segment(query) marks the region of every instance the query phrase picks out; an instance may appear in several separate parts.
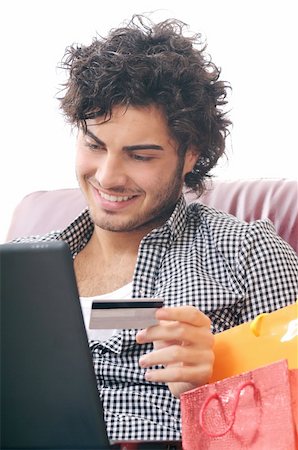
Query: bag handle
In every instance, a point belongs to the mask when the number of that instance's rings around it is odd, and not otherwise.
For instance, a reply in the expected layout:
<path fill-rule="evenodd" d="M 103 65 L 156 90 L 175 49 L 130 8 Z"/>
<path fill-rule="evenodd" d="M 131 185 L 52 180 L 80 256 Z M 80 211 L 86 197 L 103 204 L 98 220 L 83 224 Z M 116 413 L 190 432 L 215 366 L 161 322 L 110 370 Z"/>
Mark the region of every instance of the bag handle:
<path fill-rule="evenodd" d="M 199 423 L 204 432 L 210 437 L 220 437 L 226 434 L 230 431 L 234 424 L 236 416 L 236 412 L 242 390 L 249 386 L 252 387 L 255 392 L 259 392 L 253 381 L 249 380 L 240 384 L 236 393 L 235 397 L 236 399 L 232 410 L 231 417 L 231 421 L 226 430 L 219 433 L 213 433 L 208 430 L 205 425 L 204 420 L 204 414 L 207 407 L 212 400 L 216 399 L 220 402 L 220 397 L 217 392 L 213 394 L 206 398 L 203 404 L 199 413 Z"/>

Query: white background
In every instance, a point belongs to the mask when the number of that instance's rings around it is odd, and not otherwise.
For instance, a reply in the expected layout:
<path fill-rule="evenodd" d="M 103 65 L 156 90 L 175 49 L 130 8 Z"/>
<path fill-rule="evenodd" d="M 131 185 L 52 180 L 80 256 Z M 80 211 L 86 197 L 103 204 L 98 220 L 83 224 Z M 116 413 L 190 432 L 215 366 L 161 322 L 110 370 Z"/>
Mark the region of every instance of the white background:
<path fill-rule="evenodd" d="M 0 205 L 0 241 L 4 241 L 13 210 L 18 202 L 30 191 L 77 186 L 74 171 L 74 149 L 75 137 L 61 115 L 55 96 L 63 79 L 57 68 L 67 46 L 73 43 L 89 44 L 97 33 L 105 35 L 110 28 L 117 27 L 134 13 L 158 10 L 153 16 L 154 20 L 176 17 L 189 24 L 192 31 L 200 31 L 207 40 L 208 48 L 214 62 L 222 68 L 222 79 L 230 81 L 233 89 L 230 98 L 230 116 L 233 122 L 231 137 L 227 143 L 228 159 L 223 161 L 214 172 L 216 176 L 223 178 L 285 177 L 297 178 L 297 93 L 298 89 L 297 38 L 297 18 L 294 1 L 280 1 L 252 0 L 248 1 L 226 0 L 201 1 L 173 0 L 104 1 L 100 0 L 9 0 L 1 4 L 1 102 Z"/>

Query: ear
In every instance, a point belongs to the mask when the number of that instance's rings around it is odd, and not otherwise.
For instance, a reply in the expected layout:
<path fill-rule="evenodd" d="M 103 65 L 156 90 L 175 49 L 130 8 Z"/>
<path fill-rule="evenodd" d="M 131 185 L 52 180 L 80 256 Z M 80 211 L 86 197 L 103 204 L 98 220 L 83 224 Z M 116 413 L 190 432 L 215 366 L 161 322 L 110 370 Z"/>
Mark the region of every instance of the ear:
<path fill-rule="evenodd" d="M 187 173 L 192 172 L 193 169 L 200 155 L 199 154 L 198 150 L 192 147 L 190 147 L 186 152 L 185 156 L 184 163 L 183 175 L 185 176 Z"/>

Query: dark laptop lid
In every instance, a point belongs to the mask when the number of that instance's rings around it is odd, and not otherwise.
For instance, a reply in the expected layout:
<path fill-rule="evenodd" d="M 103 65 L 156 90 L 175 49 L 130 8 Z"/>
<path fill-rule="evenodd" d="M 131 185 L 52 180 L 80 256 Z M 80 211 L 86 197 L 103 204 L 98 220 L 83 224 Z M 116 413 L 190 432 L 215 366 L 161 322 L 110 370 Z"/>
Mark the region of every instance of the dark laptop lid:
<path fill-rule="evenodd" d="M 97 449 L 110 448 L 107 437 L 102 408 L 97 389 L 95 376 L 74 275 L 72 258 L 67 244 L 61 241 L 13 244 L 0 244 L 1 322 L 1 449 Z"/>

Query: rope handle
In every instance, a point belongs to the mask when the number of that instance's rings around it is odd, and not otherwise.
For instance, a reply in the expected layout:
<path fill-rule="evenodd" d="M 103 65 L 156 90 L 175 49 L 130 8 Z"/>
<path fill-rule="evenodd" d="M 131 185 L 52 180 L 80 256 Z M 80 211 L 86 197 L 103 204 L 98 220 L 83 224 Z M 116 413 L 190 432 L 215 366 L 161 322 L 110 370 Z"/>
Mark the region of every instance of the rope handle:
<path fill-rule="evenodd" d="M 240 397 L 241 391 L 247 387 L 247 386 L 251 386 L 257 393 L 257 388 L 253 381 L 246 381 L 239 386 L 235 396 L 236 398 L 233 409 L 231 415 L 231 421 L 226 430 L 219 433 L 213 433 L 208 430 L 205 425 L 204 420 L 204 413 L 207 407 L 212 400 L 216 398 L 220 402 L 220 397 L 218 393 L 215 393 L 206 398 L 200 410 L 199 415 L 199 423 L 204 432 L 210 437 L 219 437 L 223 436 L 229 432 L 233 426 L 235 421 L 236 416 L 236 412 L 238 405 Z"/>

